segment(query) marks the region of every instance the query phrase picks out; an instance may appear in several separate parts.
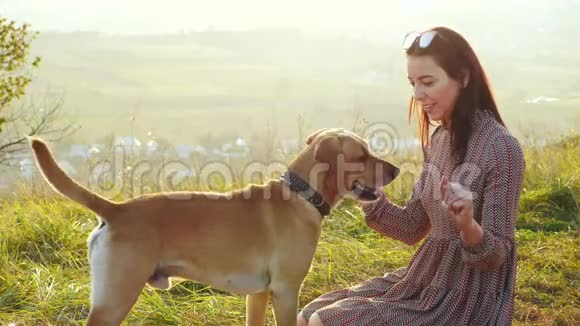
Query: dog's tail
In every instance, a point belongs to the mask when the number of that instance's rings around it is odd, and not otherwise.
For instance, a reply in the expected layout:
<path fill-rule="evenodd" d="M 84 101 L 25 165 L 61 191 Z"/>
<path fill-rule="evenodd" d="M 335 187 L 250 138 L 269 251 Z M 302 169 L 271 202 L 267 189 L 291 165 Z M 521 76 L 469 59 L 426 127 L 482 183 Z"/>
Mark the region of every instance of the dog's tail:
<path fill-rule="evenodd" d="M 38 138 L 29 137 L 29 139 L 38 165 L 44 176 L 51 185 L 56 191 L 85 206 L 99 215 L 103 219 L 107 222 L 119 205 L 106 199 L 91 191 L 76 182 L 59 167 L 46 143 Z"/>

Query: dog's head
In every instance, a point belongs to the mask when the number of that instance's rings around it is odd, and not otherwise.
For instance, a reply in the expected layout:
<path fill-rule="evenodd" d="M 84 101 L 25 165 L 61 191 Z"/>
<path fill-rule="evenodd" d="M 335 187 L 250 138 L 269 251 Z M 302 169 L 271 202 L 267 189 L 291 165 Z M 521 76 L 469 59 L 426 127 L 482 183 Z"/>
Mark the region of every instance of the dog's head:
<path fill-rule="evenodd" d="M 351 194 L 356 198 L 365 201 L 371 201 L 377 199 L 379 195 L 379 188 L 389 184 L 399 173 L 399 169 L 392 164 L 378 157 L 370 151 L 368 144 L 364 139 L 353 133 L 342 129 L 321 129 L 309 136 L 306 142 L 316 162 L 326 165 L 327 173 L 324 182 L 325 192 L 330 192 L 333 199 L 338 198 Z"/>

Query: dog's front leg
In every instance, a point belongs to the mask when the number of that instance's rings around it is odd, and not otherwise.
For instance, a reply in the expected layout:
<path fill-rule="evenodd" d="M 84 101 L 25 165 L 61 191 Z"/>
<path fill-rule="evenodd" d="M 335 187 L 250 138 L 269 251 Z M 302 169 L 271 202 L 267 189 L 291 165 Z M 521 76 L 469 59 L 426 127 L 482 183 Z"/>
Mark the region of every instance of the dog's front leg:
<path fill-rule="evenodd" d="M 277 326 L 296 326 L 298 310 L 298 298 L 300 290 L 300 284 L 294 285 L 283 284 L 283 285 L 272 287 L 272 297 L 274 313 Z"/>
<path fill-rule="evenodd" d="M 265 325 L 265 321 L 267 308 L 270 296 L 270 291 L 265 291 L 265 292 L 247 295 L 246 300 L 246 326 L 261 326 Z"/>

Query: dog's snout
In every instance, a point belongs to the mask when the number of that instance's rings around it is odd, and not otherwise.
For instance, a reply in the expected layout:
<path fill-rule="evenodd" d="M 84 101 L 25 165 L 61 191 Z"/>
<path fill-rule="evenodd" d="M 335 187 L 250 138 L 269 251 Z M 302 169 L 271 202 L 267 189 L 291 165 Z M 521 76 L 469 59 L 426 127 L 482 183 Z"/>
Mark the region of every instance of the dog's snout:
<path fill-rule="evenodd" d="M 386 185 L 392 182 L 400 173 L 400 169 L 392 164 L 384 161 L 383 164 L 383 177 L 384 175 L 383 185 Z"/>
<path fill-rule="evenodd" d="M 392 174 L 392 179 L 394 179 L 399 175 L 400 171 L 401 170 L 397 167 L 393 167 Z"/>

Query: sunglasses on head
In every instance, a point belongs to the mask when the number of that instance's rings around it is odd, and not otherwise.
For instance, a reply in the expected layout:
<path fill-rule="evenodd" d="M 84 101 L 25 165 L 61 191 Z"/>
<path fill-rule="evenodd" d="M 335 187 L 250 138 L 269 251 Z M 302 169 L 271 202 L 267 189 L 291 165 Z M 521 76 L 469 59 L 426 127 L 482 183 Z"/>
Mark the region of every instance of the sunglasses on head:
<path fill-rule="evenodd" d="M 418 47 L 422 49 L 426 48 L 430 45 L 437 34 L 437 31 L 427 31 L 422 33 L 418 32 L 410 32 L 405 35 L 403 42 L 403 49 L 406 50 L 410 49 L 418 40 Z"/>

